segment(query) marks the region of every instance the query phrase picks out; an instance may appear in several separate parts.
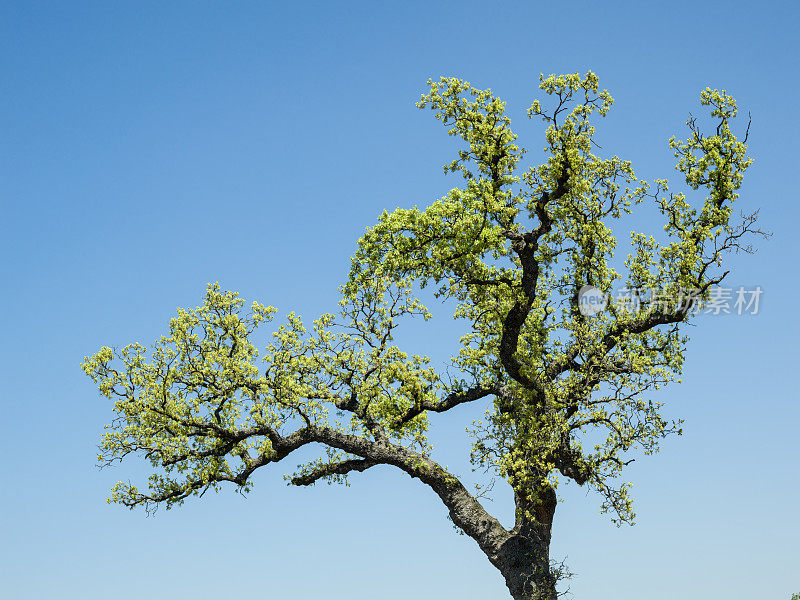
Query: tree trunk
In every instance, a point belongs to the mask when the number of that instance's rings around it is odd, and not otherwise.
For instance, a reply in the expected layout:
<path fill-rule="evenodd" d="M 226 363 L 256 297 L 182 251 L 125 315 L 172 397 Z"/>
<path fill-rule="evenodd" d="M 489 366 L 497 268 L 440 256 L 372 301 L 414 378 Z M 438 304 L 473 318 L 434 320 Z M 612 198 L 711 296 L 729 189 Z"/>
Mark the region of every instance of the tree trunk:
<path fill-rule="evenodd" d="M 536 540 L 519 535 L 513 535 L 500 548 L 495 564 L 505 579 L 508 588 L 514 600 L 553 600 L 557 599 L 556 586 L 556 579 L 550 571 L 549 547 Z"/>
<path fill-rule="evenodd" d="M 500 546 L 492 561 L 500 571 L 514 600 L 556 600 L 557 596 L 556 585 L 558 577 L 551 571 L 549 551 L 552 523 L 557 502 L 555 492 L 548 484 L 538 488 L 533 501 L 527 501 L 521 497 L 517 497 L 517 521 L 511 534 Z"/>

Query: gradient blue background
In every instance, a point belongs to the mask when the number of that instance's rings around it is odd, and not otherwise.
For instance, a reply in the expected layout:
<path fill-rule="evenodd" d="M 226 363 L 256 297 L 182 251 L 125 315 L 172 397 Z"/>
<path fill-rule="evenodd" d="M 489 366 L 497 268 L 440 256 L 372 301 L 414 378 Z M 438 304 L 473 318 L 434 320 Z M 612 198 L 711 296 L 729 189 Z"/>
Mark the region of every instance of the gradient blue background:
<path fill-rule="evenodd" d="M 138 463 L 99 472 L 94 465 L 98 437 L 112 412 L 79 368 L 80 360 L 104 344 L 151 343 L 178 307 L 200 304 L 206 281 L 308 317 L 333 309 L 356 239 L 383 209 L 428 203 L 459 183 L 441 172 L 456 146 L 429 114 L 413 107 L 429 76 L 457 75 L 504 97 L 523 144 L 538 150 L 542 130 L 523 115 L 537 91 L 538 73 L 596 71 L 617 102 L 596 136 L 607 151 L 632 159 L 640 177 L 675 176 L 666 140 L 682 126 L 704 86 L 726 87 L 752 115 L 751 152 L 756 159 L 743 190 L 742 209 L 761 207 L 762 225 L 775 233 L 756 256 L 739 257 L 732 283 L 764 287 L 761 315 L 705 318 L 693 334 L 684 384 L 661 393 L 668 416 L 686 418 L 685 436 L 667 441 L 662 454 L 637 461 L 631 468 L 639 525 L 617 529 L 599 514 L 596 496 L 568 488 L 557 513 L 553 549 L 577 574 L 570 587 L 578 600 L 785 599 L 800 588 L 797 347 L 798 249 L 798 8 L 794 2 L 715 2 L 91 3 L 3 2 L 0 11 L 0 249 L 0 403 L 0 523 L 0 597 L 16 599 L 186 598 L 483 599 L 507 597 L 503 582 L 470 539 L 456 534 L 432 492 L 386 467 L 354 477 L 352 487 L 286 488 L 280 468 L 258 473 L 254 491 L 246 500 L 229 490 L 151 517 L 104 503 L 108 487 L 118 479 L 141 480 L 147 471 Z M 435 421 L 440 460 L 469 479 L 464 428 L 482 407 L 464 407 Z M 437 358 L 445 357 L 457 332 L 445 315 L 434 334 L 412 326 L 407 341 Z M 501 496 L 489 508 L 508 519 L 509 500 Z"/>

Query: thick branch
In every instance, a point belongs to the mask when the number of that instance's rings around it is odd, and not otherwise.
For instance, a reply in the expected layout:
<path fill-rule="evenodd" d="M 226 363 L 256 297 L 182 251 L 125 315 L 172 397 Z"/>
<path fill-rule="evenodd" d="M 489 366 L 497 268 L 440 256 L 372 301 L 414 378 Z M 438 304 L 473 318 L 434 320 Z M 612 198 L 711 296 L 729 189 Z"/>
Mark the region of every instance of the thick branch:
<path fill-rule="evenodd" d="M 500 544 L 510 535 L 498 521 L 485 510 L 478 500 L 473 497 L 459 480 L 430 458 L 402 446 L 391 444 L 381 444 L 327 427 L 310 427 L 308 432 L 314 440 L 374 462 L 396 466 L 412 477 L 419 479 L 433 489 L 448 509 L 453 523 L 477 542 L 479 546 L 491 559 L 495 554 Z"/>
<path fill-rule="evenodd" d="M 539 245 L 539 240 L 551 230 L 552 222 L 547 209 L 547 204 L 564 196 L 568 190 L 568 164 L 565 159 L 562 172 L 558 179 L 554 190 L 542 194 L 535 204 L 535 211 L 539 220 L 539 225 L 535 230 L 522 234 L 516 234 L 510 237 L 513 249 L 519 257 L 522 268 L 522 277 L 521 288 L 525 299 L 517 300 L 504 319 L 499 351 L 501 363 L 511 377 L 526 388 L 537 391 L 539 396 L 543 398 L 543 391 L 539 383 L 522 373 L 522 364 L 516 355 L 521 330 L 535 301 L 540 265 L 535 256 Z"/>

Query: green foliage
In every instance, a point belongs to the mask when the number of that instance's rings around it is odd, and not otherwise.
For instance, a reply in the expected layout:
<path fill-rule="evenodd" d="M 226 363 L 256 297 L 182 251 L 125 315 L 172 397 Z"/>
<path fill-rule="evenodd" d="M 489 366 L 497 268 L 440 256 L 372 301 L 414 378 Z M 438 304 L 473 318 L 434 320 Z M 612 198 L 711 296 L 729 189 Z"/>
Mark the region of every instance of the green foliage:
<path fill-rule="evenodd" d="M 661 439 L 679 428 L 661 417 L 661 405 L 646 395 L 680 376 L 686 340 L 680 327 L 692 318 L 690 300 L 668 305 L 647 301 L 638 313 L 614 306 L 592 318 L 580 313 L 577 293 L 586 284 L 608 291 L 616 286 L 655 289 L 671 297 L 702 298 L 726 275 L 719 267 L 726 252 L 749 249 L 740 240 L 754 232 L 755 214 L 733 224 L 731 207 L 751 160 L 730 127 L 738 108 L 726 91 L 704 90 L 700 104 L 710 109 L 711 134 L 704 134 L 697 120 L 690 117 L 688 139 L 669 141 L 688 192 L 702 195 L 691 202 L 684 192 L 670 192 L 666 178 L 650 184 L 637 178 L 629 160 L 595 155 L 595 121 L 607 114 L 614 100 L 593 73 L 540 77 L 545 102 L 534 100 L 527 115 L 544 123 L 544 162 L 523 168 L 526 151 L 518 146 L 502 100 L 455 77 L 432 82 L 417 106 L 431 109 L 463 147 L 444 170 L 462 175 L 464 183 L 427 207 L 385 211 L 359 241 L 337 314 L 324 314 L 308 332 L 298 316 L 290 314 L 261 355 L 251 340 L 254 329 L 274 316 L 275 309 L 254 303 L 246 313 L 237 295 L 210 284 L 203 305 L 172 318 L 169 330 L 149 351 L 136 343 L 117 351 L 105 347 L 82 364 L 104 395 L 115 400 L 116 416 L 103 440 L 100 461 L 105 464 L 136 454 L 145 456 L 156 470 L 146 492 L 120 482 L 109 499 L 130 506 L 172 505 L 227 481 L 246 491 L 253 471 L 310 443 L 323 444 L 326 453 L 288 478 L 291 484 L 307 485 L 321 479 L 344 481 L 348 473 L 390 463 L 433 486 L 446 503 L 457 479 L 430 459 L 426 413 L 443 412 L 463 403 L 492 398 L 485 420 L 473 425 L 473 464 L 508 482 L 517 497 L 518 519 L 541 522 L 543 500 L 561 478 L 596 488 L 616 521 L 630 521 L 634 515 L 621 473 L 633 450 L 656 452 Z M 418 287 L 432 286 L 437 298 L 455 301 L 465 331 L 452 361 L 460 376 L 445 381 L 424 356 L 408 355 L 393 343 L 393 331 L 405 318 L 431 316 L 415 294 Z M 644 200 L 651 200 L 663 216 L 666 241 L 635 231 L 624 267 L 614 258 L 618 244 L 612 225 Z M 477 538 L 458 514 L 453 521 Z"/>

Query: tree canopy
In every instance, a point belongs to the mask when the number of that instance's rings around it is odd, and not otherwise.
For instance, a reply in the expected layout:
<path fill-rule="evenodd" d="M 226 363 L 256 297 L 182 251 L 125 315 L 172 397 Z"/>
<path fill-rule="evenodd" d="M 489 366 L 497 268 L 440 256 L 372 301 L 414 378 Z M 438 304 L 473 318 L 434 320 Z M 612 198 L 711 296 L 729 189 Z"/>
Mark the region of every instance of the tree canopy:
<path fill-rule="evenodd" d="M 202 306 L 177 312 L 167 331 L 151 348 L 135 343 L 119 349 L 104 347 L 81 365 L 106 397 L 113 399 L 116 416 L 102 440 L 99 461 L 104 465 L 136 454 L 149 460 L 154 470 L 146 490 L 123 482 L 113 488 L 110 500 L 132 508 L 171 507 L 227 483 L 247 492 L 255 469 L 284 460 L 301 447 L 320 444 L 320 456 L 287 477 L 290 484 L 304 487 L 321 480 L 339 481 L 377 465 L 390 465 L 430 486 L 446 506 L 455 525 L 472 538 L 503 575 L 513 598 L 554 598 L 558 572 L 550 565 L 549 544 L 559 479 L 596 489 L 614 520 L 627 523 L 634 517 L 627 486 L 619 477 L 636 452 L 653 453 L 664 436 L 679 430 L 679 424 L 666 420 L 651 393 L 680 376 L 687 339 L 683 326 L 694 317 L 696 307 L 727 274 L 722 264 L 728 253 L 750 249 L 745 238 L 758 233 L 755 213 L 733 218 L 733 206 L 750 159 L 731 127 L 738 105 L 725 90 L 704 89 L 699 96 L 708 117 L 688 120 L 688 137 L 669 140 L 682 182 L 673 192 L 666 179 L 638 180 L 630 161 L 598 154 L 594 123 L 611 109 L 612 98 L 592 73 L 540 77 L 543 99 L 532 102 L 527 117 L 543 122 L 545 156 L 530 167 L 499 97 L 454 77 L 432 81 L 420 101 L 463 145 L 444 171 L 460 175 L 463 183 L 426 208 L 386 210 L 359 240 L 337 310 L 306 325 L 294 312 L 274 330 L 272 343 L 257 349 L 253 331 L 273 319 L 277 309 L 254 302 L 248 308 L 237 294 L 209 284 Z M 434 450 L 427 439 L 428 415 L 482 400 L 487 406 L 486 420 L 472 424 L 472 462 L 506 483 L 515 499 L 516 521 L 508 529 L 490 515 L 459 478 L 434 460 Z M 396 329 L 406 318 L 431 318 L 418 289 L 430 285 L 437 299 L 452 301 L 465 330 L 446 376 L 426 356 L 407 353 L 393 342 Z M 642 202 L 652 202 L 663 219 L 663 233 L 632 232 L 626 259 L 619 256 L 615 224 Z M 586 285 L 607 292 L 617 287 L 655 291 L 635 308 L 614 302 L 592 316 L 581 310 L 580 295 Z"/>

